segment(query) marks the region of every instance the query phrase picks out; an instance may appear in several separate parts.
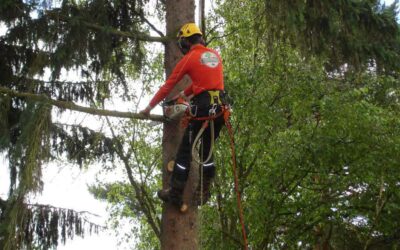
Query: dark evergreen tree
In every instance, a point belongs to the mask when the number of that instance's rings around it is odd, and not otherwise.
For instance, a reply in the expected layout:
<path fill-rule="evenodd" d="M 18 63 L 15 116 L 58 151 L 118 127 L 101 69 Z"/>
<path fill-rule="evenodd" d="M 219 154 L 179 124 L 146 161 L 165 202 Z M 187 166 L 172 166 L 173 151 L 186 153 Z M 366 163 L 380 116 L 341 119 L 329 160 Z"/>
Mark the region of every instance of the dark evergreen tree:
<path fill-rule="evenodd" d="M 18 249 L 24 246 L 29 248 L 34 245 L 46 248 L 57 245 L 60 225 L 62 242 L 75 234 L 83 235 L 84 231 L 83 222 L 78 213 L 69 210 L 55 209 L 44 206 L 32 206 L 27 204 L 27 194 L 40 192 L 43 186 L 41 169 L 43 163 L 59 156 L 65 155 L 80 166 L 85 162 L 96 160 L 112 161 L 116 155 L 115 150 L 115 139 L 109 139 L 96 132 L 83 127 L 76 126 L 72 127 L 55 124 L 52 115 L 53 105 L 59 106 L 61 112 L 76 107 L 72 102 L 78 102 L 93 105 L 102 103 L 115 92 L 119 91 L 124 98 L 128 99 L 133 96 L 126 78 L 137 76 L 141 69 L 144 57 L 144 49 L 142 41 L 155 41 L 160 42 L 164 39 L 149 37 L 143 8 L 147 1 L 84 1 L 80 2 L 39 0 L 21 1 L 2 1 L 0 5 L 0 22 L 6 29 L 5 34 L 0 37 L 0 54 L 2 58 L 0 65 L 0 83 L 1 87 L 0 106 L 0 150 L 5 152 L 9 163 L 10 179 L 10 186 L 7 200 L 1 200 L 0 233 L 0 245 L 2 249 Z M 63 69 L 68 70 L 73 69 L 81 74 L 82 82 L 59 81 Z M 50 71 L 50 77 L 44 77 L 46 69 Z M 127 64 L 131 71 L 125 70 Z M 110 115 L 120 116 L 120 113 Z"/>

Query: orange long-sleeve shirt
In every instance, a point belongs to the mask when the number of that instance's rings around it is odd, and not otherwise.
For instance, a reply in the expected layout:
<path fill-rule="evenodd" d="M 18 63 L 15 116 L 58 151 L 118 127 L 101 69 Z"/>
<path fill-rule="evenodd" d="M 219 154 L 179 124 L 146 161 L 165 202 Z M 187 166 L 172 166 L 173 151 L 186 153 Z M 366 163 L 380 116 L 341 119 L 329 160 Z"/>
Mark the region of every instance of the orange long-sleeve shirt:
<path fill-rule="evenodd" d="M 186 74 L 188 74 L 192 81 L 191 85 L 184 90 L 184 94 L 188 96 L 192 94 L 196 96 L 202 92 L 208 90 L 224 90 L 223 71 L 222 61 L 220 55 L 214 50 L 206 47 L 200 44 L 198 44 L 191 47 L 190 51 L 178 62 L 173 71 L 164 84 L 153 97 L 149 104 L 152 108 L 165 98 L 174 87 L 182 78 Z"/>

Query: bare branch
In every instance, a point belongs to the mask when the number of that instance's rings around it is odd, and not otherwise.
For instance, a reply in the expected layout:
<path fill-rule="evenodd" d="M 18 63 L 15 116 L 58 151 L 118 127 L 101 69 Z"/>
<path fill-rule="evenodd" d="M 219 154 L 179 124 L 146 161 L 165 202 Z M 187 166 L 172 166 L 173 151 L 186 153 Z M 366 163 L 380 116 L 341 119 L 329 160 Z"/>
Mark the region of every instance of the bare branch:
<path fill-rule="evenodd" d="M 148 117 L 138 113 L 127 112 L 123 112 L 112 110 L 108 110 L 92 108 L 88 107 L 80 106 L 72 102 L 54 100 L 45 95 L 41 94 L 36 94 L 24 92 L 20 92 L 9 89 L 10 88 L 0 87 L 0 93 L 2 93 L 9 96 L 16 97 L 26 98 L 32 101 L 43 102 L 63 109 L 67 109 L 77 111 L 94 115 L 115 117 L 136 119 L 157 121 L 160 122 L 166 122 L 166 119 L 161 115 L 152 115 L 148 116 Z"/>
<path fill-rule="evenodd" d="M 234 30 L 223 35 L 219 36 L 212 37 L 211 39 L 206 42 L 207 45 L 211 43 L 214 40 L 216 40 L 228 37 L 235 34 L 239 29 L 234 29 Z"/>
<path fill-rule="evenodd" d="M 143 13 L 144 12 L 140 12 L 134 11 L 134 13 L 140 16 L 141 20 L 149 25 L 153 30 L 154 31 L 162 37 L 165 37 L 165 35 L 158 29 L 147 19 Z"/>

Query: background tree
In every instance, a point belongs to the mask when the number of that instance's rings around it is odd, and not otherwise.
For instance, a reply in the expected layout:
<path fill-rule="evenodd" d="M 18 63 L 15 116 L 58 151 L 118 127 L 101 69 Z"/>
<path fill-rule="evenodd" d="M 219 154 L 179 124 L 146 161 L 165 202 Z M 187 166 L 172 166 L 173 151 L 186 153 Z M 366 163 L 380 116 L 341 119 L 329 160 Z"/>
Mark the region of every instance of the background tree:
<path fill-rule="evenodd" d="M 397 186 L 399 158 L 393 149 L 397 147 L 399 122 L 398 67 L 394 66 L 399 59 L 398 42 L 399 34 L 395 6 L 384 7 L 373 1 L 329 3 L 322 1 L 291 2 L 279 1 L 230 1 L 218 7 L 216 19 L 223 18 L 224 26 L 220 45 L 224 58 L 228 90 L 234 101 L 234 115 L 240 172 L 250 244 L 256 249 L 285 248 L 342 249 L 391 249 L 399 245 L 398 222 L 394 214 L 399 214 Z M 240 229 L 233 201 L 233 186 L 230 170 L 225 167 L 229 155 L 226 144 L 222 144 L 219 153 L 220 176 L 217 180 L 217 194 L 205 216 L 209 222 L 204 230 L 207 248 L 231 249 L 240 244 Z M 384 26 L 375 30 L 375 23 Z"/>

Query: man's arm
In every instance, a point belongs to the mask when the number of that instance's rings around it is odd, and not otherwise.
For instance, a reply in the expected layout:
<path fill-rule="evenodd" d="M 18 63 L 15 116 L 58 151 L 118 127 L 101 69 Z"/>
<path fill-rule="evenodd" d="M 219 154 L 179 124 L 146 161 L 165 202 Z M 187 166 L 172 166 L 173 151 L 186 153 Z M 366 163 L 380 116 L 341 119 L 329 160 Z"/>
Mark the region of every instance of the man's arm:
<path fill-rule="evenodd" d="M 173 71 L 163 86 L 161 86 L 157 93 L 154 96 L 150 102 L 149 105 L 151 109 L 155 106 L 161 101 L 171 92 L 174 87 L 183 77 L 188 71 L 188 69 L 190 66 L 190 62 L 189 60 L 191 56 L 191 53 L 190 53 L 184 57 L 175 67 Z"/>

